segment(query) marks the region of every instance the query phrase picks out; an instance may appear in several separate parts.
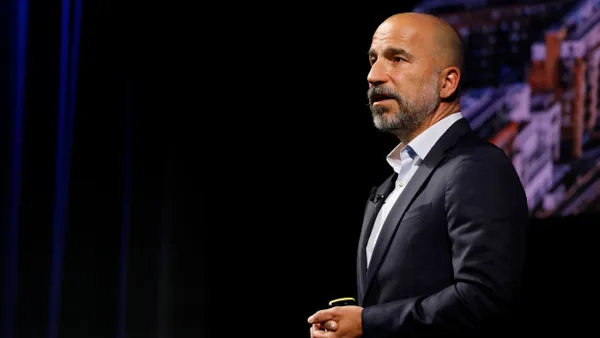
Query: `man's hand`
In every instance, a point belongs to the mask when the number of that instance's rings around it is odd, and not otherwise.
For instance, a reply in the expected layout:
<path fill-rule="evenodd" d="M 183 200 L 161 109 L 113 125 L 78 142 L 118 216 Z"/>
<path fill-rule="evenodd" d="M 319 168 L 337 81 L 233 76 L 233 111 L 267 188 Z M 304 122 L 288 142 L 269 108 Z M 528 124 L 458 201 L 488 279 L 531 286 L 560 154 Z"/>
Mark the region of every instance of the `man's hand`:
<path fill-rule="evenodd" d="M 358 306 L 340 306 L 322 310 L 317 312 L 308 318 L 308 322 L 312 325 L 310 330 L 311 338 L 354 338 L 362 336 L 362 312 L 363 308 Z"/>

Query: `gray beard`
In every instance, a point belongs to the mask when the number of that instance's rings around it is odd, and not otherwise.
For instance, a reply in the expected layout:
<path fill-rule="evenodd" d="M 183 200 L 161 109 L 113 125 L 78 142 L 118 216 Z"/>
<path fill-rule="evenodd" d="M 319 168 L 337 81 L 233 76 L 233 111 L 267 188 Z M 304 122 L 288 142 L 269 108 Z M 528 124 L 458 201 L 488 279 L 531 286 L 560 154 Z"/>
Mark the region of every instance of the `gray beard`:
<path fill-rule="evenodd" d="M 422 125 L 427 116 L 434 111 L 439 103 L 439 100 L 436 101 L 424 106 L 418 107 L 407 107 L 403 102 L 399 102 L 400 109 L 390 117 L 384 115 L 386 109 L 382 107 L 375 107 L 371 106 L 371 110 L 373 115 L 373 122 L 376 128 L 385 132 L 393 132 L 397 130 L 401 130 L 409 132 L 415 130 Z"/>
<path fill-rule="evenodd" d="M 437 83 L 434 82 L 429 88 L 424 88 L 423 95 L 417 100 L 423 103 L 421 104 L 414 102 L 407 102 L 398 95 L 393 95 L 398 103 L 399 109 L 391 117 L 383 115 L 387 110 L 383 107 L 374 107 L 371 101 L 369 105 L 372 113 L 374 126 L 378 129 L 385 132 L 394 133 L 399 130 L 406 132 L 410 132 L 415 130 L 423 124 L 428 115 L 432 113 L 439 105 L 440 99 L 437 93 Z M 432 94 L 434 99 L 427 99 L 426 93 Z"/>

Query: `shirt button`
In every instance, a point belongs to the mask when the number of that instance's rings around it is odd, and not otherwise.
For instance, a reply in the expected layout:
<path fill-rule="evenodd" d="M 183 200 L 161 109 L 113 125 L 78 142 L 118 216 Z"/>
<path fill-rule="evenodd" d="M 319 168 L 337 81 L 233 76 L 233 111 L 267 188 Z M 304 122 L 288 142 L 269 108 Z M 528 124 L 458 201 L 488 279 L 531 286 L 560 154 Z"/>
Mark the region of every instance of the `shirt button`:
<path fill-rule="evenodd" d="M 404 181 L 400 181 L 399 184 L 400 187 L 404 187 L 405 183 Z"/>

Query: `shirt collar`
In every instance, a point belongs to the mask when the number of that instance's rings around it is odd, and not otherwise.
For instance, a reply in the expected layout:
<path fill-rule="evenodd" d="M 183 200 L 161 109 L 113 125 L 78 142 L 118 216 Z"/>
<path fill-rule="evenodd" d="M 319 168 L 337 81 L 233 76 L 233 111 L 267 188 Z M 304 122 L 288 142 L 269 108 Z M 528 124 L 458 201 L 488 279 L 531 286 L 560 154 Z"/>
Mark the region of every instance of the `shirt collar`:
<path fill-rule="evenodd" d="M 410 158 L 415 160 L 420 159 L 420 160 L 424 159 L 442 135 L 457 121 L 463 118 L 461 111 L 448 116 L 434 124 L 418 135 L 406 145 L 403 143 L 398 144 L 386 157 L 388 164 L 393 168 L 395 172 L 399 173 L 402 162 Z"/>

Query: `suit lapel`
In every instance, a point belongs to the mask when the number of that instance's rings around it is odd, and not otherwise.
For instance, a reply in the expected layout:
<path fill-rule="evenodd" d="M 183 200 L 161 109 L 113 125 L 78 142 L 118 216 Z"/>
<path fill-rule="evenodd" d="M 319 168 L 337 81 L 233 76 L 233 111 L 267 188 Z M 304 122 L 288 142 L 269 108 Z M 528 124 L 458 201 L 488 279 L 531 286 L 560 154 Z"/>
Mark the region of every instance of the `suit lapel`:
<path fill-rule="evenodd" d="M 374 249 L 366 276 L 366 280 L 363 284 L 361 294 L 364 300 L 374 277 L 387 251 L 391 241 L 406 211 L 410 206 L 414 199 L 424 186 L 426 181 L 445 156 L 445 151 L 456 143 L 461 136 L 471 130 L 467 120 L 461 119 L 453 124 L 449 130 L 439 139 L 430 151 L 404 189 L 394 205 L 384 223 Z M 368 232 L 364 235 L 364 224 L 363 226 L 363 234 L 361 234 L 361 241 L 367 241 L 363 237 L 368 237 Z"/>
<path fill-rule="evenodd" d="M 378 212 L 385 199 L 391 192 L 393 190 L 394 184 L 397 174 L 395 173 L 387 178 L 377 189 L 377 195 L 383 195 L 384 197 L 381 202 L 375 203 L 367 200 L 359 241 L 357 257 L 357 280 L 359 295 L 359 303 L 361 301 L 364 290 L 366 273 L 366 254 L 365 250 L 368 239 Z"/>

